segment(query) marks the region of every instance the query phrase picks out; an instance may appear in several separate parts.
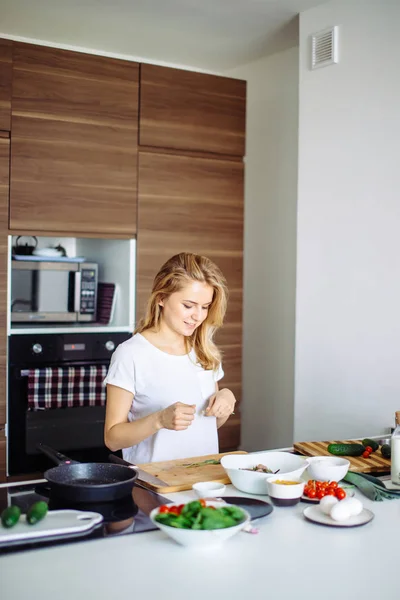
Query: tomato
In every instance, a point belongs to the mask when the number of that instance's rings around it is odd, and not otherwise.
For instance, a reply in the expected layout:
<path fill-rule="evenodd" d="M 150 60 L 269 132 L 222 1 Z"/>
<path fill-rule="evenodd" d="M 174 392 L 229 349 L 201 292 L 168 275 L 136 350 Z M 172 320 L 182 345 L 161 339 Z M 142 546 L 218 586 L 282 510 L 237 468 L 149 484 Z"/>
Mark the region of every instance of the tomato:
<path fill-rule="evenodd" d="M 364 451 L 362 455 L 364 458 L 369 458 L 370 454 L 370 452 L 366 451 Z"/>
<path fill-rule="evenodd" d="M 369 452 L 370 454 L 371 452 L 372 454 L 373 450 L 371 446 L 366 446 L 365 450 Z"/>
<path fill-rule="evenodd" d="M 169 514 L 174 514 L 178 516 L 180 514 L 179 507 L 177 506 L 171 506 L 169 509 Z"/>
<path fill-rule="evenodd" d="M 335 481 L 333 481 L 329 483 L 329 486 L 336 489 L 338 487 L 338 483 Z"/>
<path fill-rule="evenodd" d="M 326 494 L 325 490 L 322 489 L 317 492 L 317 497 L 318 499 L 322 499 Z"/>
<path fill-rule="evenodd" d="M 202 507 L 206 507 L 206 502 L 203 498 L 199 500 L 200 503 Z"/>
<path fill-rule="evenodd" d="M 169 511 L 169 507 L 165 505 L 161 505 L 159 509 L 159 513 L 168 513 Z"/>
<path fill-rule="evenodd" d="M 336 497 L 340 500 L 344 499 L 346 496 L 346 491 L 341 488 L 337 488 L 336 491 Z"/>
<path fill-rule="evenodd" d="M 308 497 L 311 498 L 315 498 L 317 493 L 315 489 L 310 489 L 308 492 Z"/>
<path fill-rule="evenodd" d="M 335 491 L 333 488 L 330 488 L 328 487 L 325 492 L 325 496 L 336 496 Z"/>

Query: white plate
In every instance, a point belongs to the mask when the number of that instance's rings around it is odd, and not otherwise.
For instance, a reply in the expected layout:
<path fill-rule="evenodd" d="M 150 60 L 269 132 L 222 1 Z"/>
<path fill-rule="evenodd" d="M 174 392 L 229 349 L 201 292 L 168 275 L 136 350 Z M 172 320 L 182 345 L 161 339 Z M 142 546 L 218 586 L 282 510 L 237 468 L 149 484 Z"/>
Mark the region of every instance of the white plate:
<path fill-rule="evenodd" d="M 374 513 L 367 509 L 363 509 L 359 515 L 353 516 L 346 520 L 341 522 L 333 520 L 330 516 L 325 514 L 316 506 L 311 506 L 306 508 L 303 512 L 305 518 L 316 523 L 336 527 L 354 527 L 363 525 L 371 521 L 374 517 Z"/>

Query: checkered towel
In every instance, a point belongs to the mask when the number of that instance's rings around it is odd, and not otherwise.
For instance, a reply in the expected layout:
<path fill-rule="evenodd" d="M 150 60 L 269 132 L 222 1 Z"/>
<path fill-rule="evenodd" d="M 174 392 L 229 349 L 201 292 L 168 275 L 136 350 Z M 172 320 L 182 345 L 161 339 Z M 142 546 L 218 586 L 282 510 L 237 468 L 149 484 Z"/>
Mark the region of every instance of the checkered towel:
<path fill-rule="evenodd" d="M 48 368 L 38 369 L 30 369 L 28 376 L 28 409 L 33 410 L 38 410 L 69 407 L 98 406 L 104 405 L 106 400 L 106 387 L 102 384 L 108 370 L 106 366 L 89 366 L 85 367 Z"/>

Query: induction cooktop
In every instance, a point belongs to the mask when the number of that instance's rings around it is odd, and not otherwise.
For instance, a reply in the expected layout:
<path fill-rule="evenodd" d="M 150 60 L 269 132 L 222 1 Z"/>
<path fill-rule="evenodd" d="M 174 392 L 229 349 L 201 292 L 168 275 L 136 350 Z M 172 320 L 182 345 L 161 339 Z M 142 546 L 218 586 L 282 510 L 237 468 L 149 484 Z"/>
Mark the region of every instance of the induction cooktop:
<path fill-rule="evenodd" d="M 16 485 L 12 484 L 0 488 L 0 513 L 9 505 L 16 505 L 20 507 L 22 513 L 26 513 L 31 505 L 40 500 L 44 500 L 48 505 L 48 510 L 71 509 L 101 513 L 103 520 L 94 530 L 76 535 L 66 534 L 50 540 L 45 538 L 33 541 L 22 540 L 17 543 L 0 547 L 0 554 L 26 550 L 53 545 L 67 544 L 96 539 L 106 539 L 112 537 L 124 535 L 130 535 L 158 529 L 150 520 L 149 515 L 152 509 L 168 502 L 167 498 L 136 485 L 132 488 L 132 493 L 125 497 L 116 501 L 91 503 L 76 503 L 66 502 L 52 497 L 50 488 L 46 480 L 35 481 Z"/>

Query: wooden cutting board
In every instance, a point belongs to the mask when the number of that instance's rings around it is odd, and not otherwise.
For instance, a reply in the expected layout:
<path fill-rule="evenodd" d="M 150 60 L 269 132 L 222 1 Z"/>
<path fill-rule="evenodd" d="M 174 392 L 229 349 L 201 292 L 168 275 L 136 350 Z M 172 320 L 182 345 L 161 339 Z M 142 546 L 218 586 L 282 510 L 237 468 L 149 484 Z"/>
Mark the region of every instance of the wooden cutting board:
<path fill-rule="evenodd" d="M 391 461 L 383 457 L 380 448 L 377 451 L 372 453 L 369 458 L 345 456 L 350 462 L 350 466 L 349 470 L 356 472 L 367 473 L 377 472 L 375 473 L 390 472 Z M 334 441 L 324 441 L 302 442 L 297 442 L 293 444 L 295 450 L 300 453 L 306 456 L 334 456 L 328 452 L 327 447 L 330 443 L 361 443 L 361 440 L 342 441 L 336 440 Z"/>
<path fill-rule="evenodd" d="M 141 480 L 139 475 L 138 481 L 141 481 L 142 485 L 151 490 L 160 493 L 176 492 L 191 489 L 193 484 L 202 481 L 213 481 L 228 484 L 230 480 L 222 466 L 219 464 L 205 464 L 197 466 L 188 466 L 197 463 L 201 463 L 207 460 L 219 460 L 224 456 L 228 454 L 244 454 L 247 452 L 241 451 L 237 451 L 226 453 L 209 455 L 162 462 L 147 463 L 138 465 L 142 470 L 157 477 L 166 484 L 154 485 Z"/>

